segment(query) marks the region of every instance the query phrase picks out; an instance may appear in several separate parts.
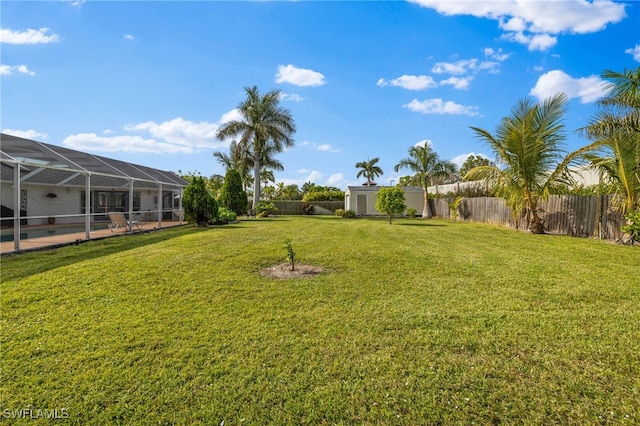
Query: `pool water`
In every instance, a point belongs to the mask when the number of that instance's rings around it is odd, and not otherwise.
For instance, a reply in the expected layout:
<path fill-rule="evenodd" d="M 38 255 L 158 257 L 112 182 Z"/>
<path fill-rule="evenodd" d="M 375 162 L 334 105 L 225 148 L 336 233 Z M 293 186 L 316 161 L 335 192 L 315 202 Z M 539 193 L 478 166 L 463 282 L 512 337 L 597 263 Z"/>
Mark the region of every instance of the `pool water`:
<path fill-rule="evenodd" d="M 68 226 L 61 225 L 63 226 L 54 226 L 38 228 L 31 228 L 21 229 L 20 238 L 22 240 L 32 238 L 36 238 L 56 235 L 60 235 L 83 232 L 85 231 L 85 225 L 74 225 Z M 13 241 L 14 239 L 14 234 L 13 229 L 7 229 L 1 231 L 0 238 L 0 242 Z M 91 225 L 90 230 L 92 231 L 108 229 L 108 224 L 97 224 Z"/>

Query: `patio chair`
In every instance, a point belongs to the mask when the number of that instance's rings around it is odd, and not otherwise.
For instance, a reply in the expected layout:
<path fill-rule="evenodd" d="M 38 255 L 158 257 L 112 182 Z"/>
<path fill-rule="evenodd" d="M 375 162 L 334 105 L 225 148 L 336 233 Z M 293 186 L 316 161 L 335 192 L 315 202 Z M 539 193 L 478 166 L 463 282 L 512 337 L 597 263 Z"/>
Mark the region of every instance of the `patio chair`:
<path fill-rule="evenodd" d="M 139 230 L 141 230 L 143 226 L 143 222 L 133 220 L 132 222 L 128 221 L 123 213 L 107 213 L 111 221 L 109 225 L 109 229 L 113 232 L 120 228 L 128 230 L 130 225 L 133 227 L 134 226 Z"/>

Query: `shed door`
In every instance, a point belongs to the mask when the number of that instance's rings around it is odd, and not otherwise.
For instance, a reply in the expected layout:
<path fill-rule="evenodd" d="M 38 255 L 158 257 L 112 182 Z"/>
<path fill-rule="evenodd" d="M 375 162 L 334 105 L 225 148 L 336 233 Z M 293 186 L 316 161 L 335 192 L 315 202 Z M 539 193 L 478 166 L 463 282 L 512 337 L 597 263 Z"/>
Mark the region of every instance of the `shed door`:
<path fill-rule="evenodd" d="M 366 215 L 367 213 L 367 195 L 365 194 L 359 194 L 358 193 L 356 202 L 357 206 L 357 214 L 360 215 Z"/>

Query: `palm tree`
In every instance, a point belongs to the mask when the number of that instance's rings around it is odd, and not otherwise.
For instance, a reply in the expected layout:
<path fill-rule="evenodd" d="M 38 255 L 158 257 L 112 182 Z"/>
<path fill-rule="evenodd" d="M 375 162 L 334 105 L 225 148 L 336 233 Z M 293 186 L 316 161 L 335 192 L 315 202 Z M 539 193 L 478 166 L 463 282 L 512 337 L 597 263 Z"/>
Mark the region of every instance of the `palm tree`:
<path fill-rule="evenodd" d="M 256 86 L 244 88 L 248 97 L 237 106 L 242 118 L 238 120 L 232 120 L 221 126 L 216 135 L 221 140 L 240 135 L 238 144 L 244 147 L 249 152 L 253 162 L 254 187 L 252 207 L 254 210 L 260 199 L 260 174 L 264 160 L 276 153 L 280 153 L 286 148 L 294 147 L 293 135 L 297 129 L 290 112 L 279 105 L 280 99 L 280 92 L 276 90 L 261 94 Z"/>
<path fill-rule="evenodd" d="M 640 68 L 620 73 L 612 71 L 606 71 L 602 74 L 603 78 L 610 80 L 605 87 L 608 91 L 606 96 L 597 103 L 604 109 L 597 113 L 588 126 L 578 130 L 594 141 L 590 144 L 571 154 L 571 157 L 586 160 L 591 168 L 597 170 L 612 183 L 615 193 L 613 202 L 617 209 L 623 213 L 631 212 L 640 208 Z"/>
<path fill-rule="evenodd" d="M 231 169 L 236 169 L 240 174 L 243 184 L 243 189 L 246 191 L 250 184 L 251 180 L 250 170 L 253 162 L 250 154 L 245 147 L 238 144 L 234 139 L 230 144 L 229 149 L 229 155 L 219 151 L 214 152 L 213 155 L 221 165 L 225 168 L 225 172 Z"/>
<path fill-rule="evenodd" d="M 450 177 L 456 173 L 456 166 L 449 161 L 440 159 L 437 153 L 434 152 L 429 145 L 425 143 L 424 146 L 420 145 L 412 146 L 408 151 L 409 157 L 401 160 L 394 166 L 394 171 L 397 172 L 401 169 L 406 168 L 414 172 L 413 181 L 424 189 L 423 201 L 424 201 L 422 216 L 424 218 L 428 218 L 432 217 L 429 207 L 428 198 L 428 188 L 431 184 L 433 179 Z"/>
<path fill-rule="evenodd" d="M 563 119 L 565 106 L 568 100 L 565 94 L 559 93 L 537 105 L 528 99 L 522 99 L 512 110 L 510 116 L 503 118 L 497 128 L 495 136 L 482 128 L 471 127 L 479 139 L 483 140 L 494 152 L 498 165 L 491 165 L 475 167 L 467 173 L 467 178 L 472 180 L 483 179 L 497 196 L 504 198 L 513 211 L 514 217 L 518 217 L 522 209 L 526 211 L 529 230 L 533 233 L 544 233 L 544 224 L 538 213 L 538 199 L 547 197 L 558 184 L 571 184 L 567 166 L 569 160 L 564 158 L 563 146 L 565 138 Z"/>
<path fill-rule="evenodd" d="M 370 160 L 356 163 L 355 167 L 360 169 L 357 174 L 357 178 L 363 176 L 367 179 L 367 183 L 364 185 L 370 185 L 374 183 L 373 180 L 377 177 L 382 175 L 383 173 L 382 169 L 375 164 L 379 161 L 379 158 L 377 157 Z"/>

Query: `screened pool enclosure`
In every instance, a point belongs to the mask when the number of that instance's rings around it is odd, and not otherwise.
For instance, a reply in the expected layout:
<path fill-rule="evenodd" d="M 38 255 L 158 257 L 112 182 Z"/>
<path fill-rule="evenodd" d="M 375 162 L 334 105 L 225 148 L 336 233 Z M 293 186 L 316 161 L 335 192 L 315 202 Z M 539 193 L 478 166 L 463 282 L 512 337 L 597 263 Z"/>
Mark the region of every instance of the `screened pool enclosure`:
<path fill-rule="evenodd" d="M 98 232 L 108 232 L 113 214 L 124 215 L 129 225 L 118 232 L 134 232 L 132 223 L 145 223 L 144 229 L 154 229 L 181 224 L 183 220 L 182 193 L 188 182 L 174 173 L 95 155 L 5 134 L 0 134 L 2 252 L 22 250 L 21 244 L 32 238 L 44 238 L 48 236 L 74 233 L 75 240 L 96 238 Z"/>

